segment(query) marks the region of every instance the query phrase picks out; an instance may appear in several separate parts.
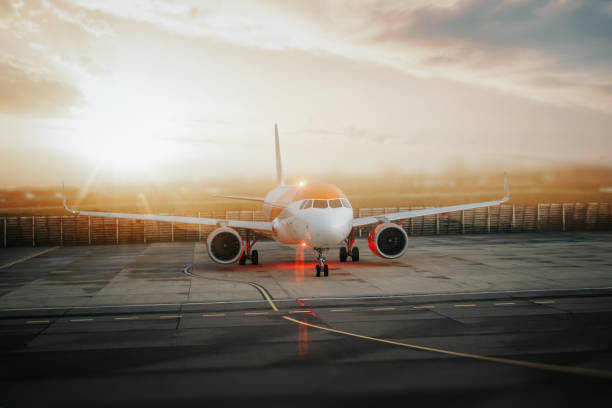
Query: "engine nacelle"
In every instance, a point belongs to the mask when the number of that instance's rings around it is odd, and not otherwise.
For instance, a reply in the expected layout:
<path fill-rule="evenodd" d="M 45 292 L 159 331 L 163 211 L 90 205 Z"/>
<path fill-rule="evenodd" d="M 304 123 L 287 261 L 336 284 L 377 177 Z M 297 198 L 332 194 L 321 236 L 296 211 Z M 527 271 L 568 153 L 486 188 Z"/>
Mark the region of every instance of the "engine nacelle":
<path fill-rule="evenodd" d="M 207 251 L 210 257 L 214 262 L 222 264 L 230 264 L 238 261 L 242 255 L 244 250 L 243 240 L 237 231 L 231 228 L 225 227 L 215 229 L 215 230 L 210 233 L 206 242 L 207 246 Z"/>
<path fill-rule="evenodd" d="M 391 259 L 398 258 L 404 254 L 408 247 L 408 236 L 402 227 L 393 223 L 377 224 L 371 231 L 368 238 L 368 245 L 371 251 L 376 255 L 384 258 Z"/>

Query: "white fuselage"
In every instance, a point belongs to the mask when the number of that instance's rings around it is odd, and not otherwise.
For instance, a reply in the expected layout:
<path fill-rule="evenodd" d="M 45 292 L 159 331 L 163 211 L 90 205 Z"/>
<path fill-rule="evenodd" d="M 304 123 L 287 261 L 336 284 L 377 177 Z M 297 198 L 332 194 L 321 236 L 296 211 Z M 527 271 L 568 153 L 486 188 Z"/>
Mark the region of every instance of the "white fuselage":
<path fill-rule="evenodd" d="M 348 201 L 342 192 L 336 186 L 315 183 L 306 185 L 279 186 L 268 193 L 264 201 L 264 213 L 268 221 L 273 222 L 274 231 L 271 237 L 280 243 L 288 245 L 307 245 L 313 248 L 329 248 L 341 245 L 351 232 L 353 221 L 353 211 Z M 307 204 L 311 204 L 306 208 L 300 208 Z"/>

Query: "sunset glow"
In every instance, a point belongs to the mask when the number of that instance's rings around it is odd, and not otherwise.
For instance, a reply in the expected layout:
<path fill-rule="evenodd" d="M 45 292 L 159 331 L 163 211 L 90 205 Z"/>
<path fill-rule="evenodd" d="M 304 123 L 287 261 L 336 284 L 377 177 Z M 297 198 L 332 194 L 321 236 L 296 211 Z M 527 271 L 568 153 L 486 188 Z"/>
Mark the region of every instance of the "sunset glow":
<path fill-rule="evenodd" d="M 64 177 L 69 184 L 84 185 L 95 171 L 96 180 L 109 184 L 121 182 L 196 180 L 248 177 L 273 179 L 273 123 L 279 123 L 288 180 L 297 174 L 318 179 L 329 173 L 359 176 L 393 172 L 442 172 L 458 163 L 472 170 L 513 170 L 554 165 L 608 165 L 612 160 L 612 107 L 609 30 L 612 25 L 612 7 L 606 2 L 513 1 L 375 2 L 267 2 L 258 0 L 233 2 L 163 1 L 34 1 L 9 1 L 0 11 L 2 37 L 0 107 L 3 148 L 0 164 L 0 182 L 6 187 L 55 185 Z"/>

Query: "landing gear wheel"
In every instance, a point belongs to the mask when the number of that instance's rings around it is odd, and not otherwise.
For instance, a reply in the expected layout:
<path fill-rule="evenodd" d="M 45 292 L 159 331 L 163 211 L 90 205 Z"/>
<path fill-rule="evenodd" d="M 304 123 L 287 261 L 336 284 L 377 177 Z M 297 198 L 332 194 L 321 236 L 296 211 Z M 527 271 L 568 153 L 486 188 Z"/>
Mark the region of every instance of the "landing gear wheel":
<path fill-rule="evenodd" d="M 327 277 L 328 275 L 328 273 L 329 269 L 327 264 L 325 264 L 323 268 L 324 276 Z"/>
<path fill-rule="evenodd" d="M 257 250 L 253 250 L 251 254 L 251 261 L 253 265 L 258 265 L 258 252 Z"/>
<path fill-rule="evenodd" d="M 351 253 L 352 261 L 354 262 L 358 262 L 359 260 L 359 251 L 358 247 L 353 247 Z"/>
<path fill-rule="evenodd" d="M 339 258 L 340 262 L 346 262 L 348 254 L 347 248 L 345 247 L 341 247 L 339 253 Z"/>
<path fill-rule="evenodd" d="M 320 277 L 321 269 L 321 267 L 318 263 L 316 266 L 316 277 Z"/>
<path fill-rule="evenodd" d="M 242 252 L 244 253 L 242 254 L 239 260 L 239 264 L 241 265 L 245 265 L 246 261 L 247 258 L 246 253 Z"/>

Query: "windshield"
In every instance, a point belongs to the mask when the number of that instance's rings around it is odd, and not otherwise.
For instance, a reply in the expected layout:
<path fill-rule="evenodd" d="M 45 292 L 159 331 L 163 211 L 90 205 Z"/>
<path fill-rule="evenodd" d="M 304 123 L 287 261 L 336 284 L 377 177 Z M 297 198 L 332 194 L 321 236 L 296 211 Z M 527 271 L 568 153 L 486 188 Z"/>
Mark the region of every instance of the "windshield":
<path fill-rule="evenodd" d="M 332 208 L 341 208 L 342 206 L 342 204 L 340 200 L 338 199 L 332 199 L 334 200 L 329 200 L 329 206 Z"/>
<path fill-rule="evenodd" d="M 313 200 L 313 208 L 326 208 L 328 207 L 328 203 L 327 200 Z"/>

